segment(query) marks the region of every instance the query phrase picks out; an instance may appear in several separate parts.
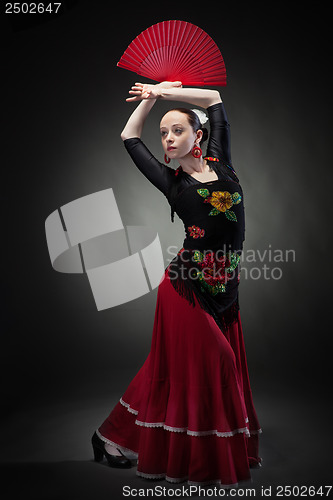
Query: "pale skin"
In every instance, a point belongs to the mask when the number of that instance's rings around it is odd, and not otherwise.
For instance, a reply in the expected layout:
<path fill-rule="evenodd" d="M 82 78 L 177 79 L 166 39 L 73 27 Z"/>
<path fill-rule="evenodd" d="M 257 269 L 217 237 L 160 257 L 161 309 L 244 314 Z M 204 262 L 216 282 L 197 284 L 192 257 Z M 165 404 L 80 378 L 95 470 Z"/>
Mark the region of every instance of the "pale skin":
<path fill-rule="evenodd" d="M 141 137 L 144 123 L 149 113 L 157 99 L 175 101 L 182 101 L 205 109 L 214 104 L 222 102 L 219 92 L 214 90 L 193 88 L 183 88 L 181 82 L 164 82 L 154 85 L 140 83 L 136 83 L 129 92 L 132 96 L 126 99 L 127 102 L 132 102 L 141 101 L 138 107 L 134 110 L 121 134 L 123 140 L 134 137 Z M 210 171 L 206 162 L 202 157 L 198 158 L 194 158 L 191 152 L 194 146 L 199 144 L 202 137 L 202 130 L 195 132 L 190 124 L 186 115 L 180 112 L 172 110 L 164 115 L 160 123 L 160 128 L 162 144 L 164 151 L 170 159 L 176 159 L 184 171 L 198 180 L 204 182 L 217 179 L 216 172 Z"/>
<path fill-rule="evenodd" d="M 128 120 L 121 134 L 122 140 L 141 136 L 145 121 L 150 111 L 158 99 L 185 102 L 205 109 L 214 104 L 222 102 L 219 92 L 214 90 L 191 88 L 183 88 L 181 82 L 163 82 L 155 85 L 136 83 L 129 92 L 132 96 L 126 99 L 127 102 L 141 101 Z M 169 111 L 163 117 L 160 123 L 161 140 L 164 151 L 169 158 L 176 159 L 184 171 L 201 182 L 205 182 L 218 179 L 216 173 L 211 171 L 203 157 L 195 158 L 191 153 L 194 146 L 199 144 L 202 137 L 202 130 L 194 131 L 185 114 L 177 111 Z M 110 455 L 120 456 L 121 452 L 115 447 L 105 442 L 105 449 Z"/>

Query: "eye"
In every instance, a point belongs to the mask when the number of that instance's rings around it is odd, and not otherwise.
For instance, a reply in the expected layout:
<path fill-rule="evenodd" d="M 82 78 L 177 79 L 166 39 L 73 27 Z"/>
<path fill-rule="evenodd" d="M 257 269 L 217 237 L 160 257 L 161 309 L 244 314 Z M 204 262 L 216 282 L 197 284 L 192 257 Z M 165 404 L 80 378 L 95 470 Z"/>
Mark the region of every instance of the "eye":
<path fill-rule="evenodd" d="M 183 129 L 181 128 L 176 128 L 175 131 L 176 134 L 181 134 L 183 131 Z"/>
<path fill-rule="evenodd" d="M 165 131 L 161 131 L 161 135 L 163 138 L 166 134 L 167 136 L 167 132 Z"/>

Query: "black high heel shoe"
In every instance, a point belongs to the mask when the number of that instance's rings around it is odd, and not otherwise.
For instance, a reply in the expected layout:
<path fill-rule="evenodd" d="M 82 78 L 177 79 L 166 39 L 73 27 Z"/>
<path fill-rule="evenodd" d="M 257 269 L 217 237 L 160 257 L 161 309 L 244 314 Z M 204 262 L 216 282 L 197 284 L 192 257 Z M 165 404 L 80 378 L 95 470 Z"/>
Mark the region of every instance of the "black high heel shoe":
<path fill-rule="evenodd" d="M 132 465 L 131 461 L 123 455 L 119 456 L 112 455 L 108 453 L 105 449 L 105 444 L 98 436 L 95 432 L 91 440 L 94 454 L 94 458 L 96 462 L 101 462 L 104 455 L 108 462 L 111 467 L 124 468 L 130 468 Z"/>

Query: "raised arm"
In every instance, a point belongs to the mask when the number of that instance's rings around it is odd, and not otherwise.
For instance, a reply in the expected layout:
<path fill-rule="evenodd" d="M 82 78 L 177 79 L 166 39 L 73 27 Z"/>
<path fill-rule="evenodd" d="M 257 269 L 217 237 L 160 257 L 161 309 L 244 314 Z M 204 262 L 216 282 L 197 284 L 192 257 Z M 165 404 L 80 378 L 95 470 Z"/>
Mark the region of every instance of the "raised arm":
<path fill-rule="evenodd" d="M 164 82 L 155 85 L 136 83 L 129 93 L 133 96 L 125 100 L 129 102 L 141 101 L 128 120 L 120 136 L 124 142 L 126 147 L 134 162 L 144 175 L 159 189 L 167 196 L 174 177 L 174 170 L 164 165 L 157 160 L 140 140 L 141 135 L 145 121 L 149 113 L 157 99 L 175 101 L 180 101 L 189 103 L 195 106 L 206 108 L 222 105 L 222 101 L 218 91 L 208 89 L 186 88 L 181 88 L 181 82 Z"/>
<path fill-rule="evenodd" d="M 133 97 L 126 99 L 128 102 L 142 100 L 153 100 L 160 99 L 165 100 L 186 102 L 199 107 L 206 108 L 215 104 L 222 102 L 219 92 L 215 90 L 196 88 L 184 88 L 179 85 L 171 85 L 174 83 L 180 84 L 180 82 L 162 82 L 161 84 L 155 85 L 149 85 L 140 83 L 136 83 L 129 92 Z"/>
<path fill-rule="evenodd" d="M 207 150 L 207 155 L 216 157 L 231 166 L 230 143 L 230 128 L 222 101 L 220 94 L 217 90 L 194 88 L 185 88 L 181 87 L 180 82 L 163 82 L 155 85 L 136 83 L 129 92 L 133 97 L 126 99 L 128 102 L 137 101 L 144 101 L 139 105 L 139 109 L 144 104 L 150 109 L 157 99 L 175 101 L 180 101 L 189 103 L 195 106 L 199 106 L 207 109 L 209 117 L 211 130 L 209 143 Z"/>
<path fill-rule="evenodd" d="M 173 88 L 167 89 L 161 88 L 157 90 L 162 100 L 180 101 L 192 104 L 192 105 L 199 106 L 203 108 L 207 108 L 215 104 L 222 102 L 220 95 L 218 91 L 209 89 L 193 88 Z"/>
<path fill-rule="evenodd" d="M 136 97 L 125 99 L 129 102 L 134 101 L 142 101 L 136 109 L 132 113 L 121 134 L 121 137 L 123 141 L 130 138 L 137 137 L 141 137 L 143 126 L 150 111 L 163 90 L 165 92 L 168 88 L 176 90 L 176 88 L 181 86 L 181 82 L 177 81 L 178 82 L 164 82 L 155 85 L 141 84 L 136 84 L 132 89 L 138 88 L 141 92 L 135 91 Z M 129 93 L 134 93 L 134 91 L 130 91 Z"/>
<path fill-rule="evenodd" d="M 128 152 L 136 165 L 139 169 L 151 183 L 161 191 L 164 195 L 168 197 L 169 190 L 174 176 L 174 170 L 159 162 L 152 154 L 140 139 L 145 121 L 157 98 L 153 97 L 150 87 L 158 87 L 163 84 L 159 84 L 155 86 L 148 85 L 141 89 L 140 98 L 127 100 L 142 101 L 133 112 L 127 122 L 121 134 L 121 137 Z M 164 82 L 163 85 L 168 85 L 174 87 L 181 85 L 181 82 Z"/>
<path fill-rule="evenodd" d="M 141 100 L 143 101 L 136 108 L 131 115 L 126 124 L 121 134 L 121 139 L 124 141 L 130 138 L 136 137 L 140 138 L 141 136 L 144 123 L 149 113 L 156 101 L 156 99 Z"/>
<path fill-rule="evenodd" d="M 223 103 L 218 103 L 220 104 L 213 105 L 208 108 L 208 112 L 210 127 L 210 133 L 207 151 L 207 156 L 215 157 L 227 164 L 227 165 L 232 166 L 231 158 L 230 135 L 230 127 Z"/>

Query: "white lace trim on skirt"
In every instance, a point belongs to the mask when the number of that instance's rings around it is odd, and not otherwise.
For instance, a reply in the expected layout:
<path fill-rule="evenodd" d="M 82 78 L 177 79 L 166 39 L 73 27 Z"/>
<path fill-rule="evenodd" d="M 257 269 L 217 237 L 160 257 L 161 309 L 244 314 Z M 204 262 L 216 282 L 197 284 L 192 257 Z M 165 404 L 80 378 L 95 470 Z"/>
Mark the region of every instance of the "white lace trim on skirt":
<path fill-rule="evenodd" d="M 181 483 L 187 481 L 188 485 L 199 486 L 203 486 L 207 485 L 216 484 L 221 486 L 225 488 L 229 488 L 233 487 L 238 486 L 238 483 L 228 484 L 224 484 L 219 480 L 203 481 L 199 482 L 195 481 L 190 481 L 187 477 L 179 478 L 172 478 L 168 476 L 164 473 L 165 474 L 152 474 L 144 473 L 140 471 L 135 472 L 137 475 L 146 479 L 164 479 L 169 482 L 172 483 Z"/>
<path fill-rule="evenodd" d="M 96 433 L 101 440 L 106 443 L 112 446 L 113 446 L 123 453 L 125 457 L 131 460 L 137 459 L 138 457 L 138 453 L 134 452 L 134 451 L 127 448 L 123 447 L 116 443 L 106 438 L 100 433 L 98 429 L 97 428 Z"/>
<path fill-rule="evenodd" d="M 251 435 L 247 427 L 241 428 L 232 431 L 222 432 L 217 430 L 199 431 L 192 431 L 187 428 L 181 428 L 173 427 L 166 425 L 162 422 L 155 423 L 151 423 L 143 422 L 136 420 L 135 423 L 140 426 L 151 428 L 155 428 L 160 427 L 164 428 L 166 430 L 173 432 L 186 432 L 188 435 L 198 437 L 202 436 L 215 435 L 219 437 L 231 437 L 238 433 L 244 433 L 249 436 Z"/>
<path fill-rule="evenodd" d="M 139 414 L 138 413 L 138 411 L 131 408 L 129 404 L 125 402 L 124 402 L 122 398 L 120 398 L 120 403 L 131 413 L 135 415 Z"/>
<path fill-rule="evenodd" d="M 261 432 L 261 429 L 257 431 L 251 431 L 246 427 L 241 428 L 237 429 L 231 431 L 221 432 L 215 429 L 206 431 L 192 431 L 187 428 L 181 428 L 169 426 L 162 422 L 154 422 L 150 423 L 141 421 L 136 419 L 135 424 L 145 427 L 153 428 L 157 428 L 161 427 L 165 430 L 172 432 L 185 432 L 191 436 L 202 436 L 215 435 L 219 437 L 231 437 L 239 433 L 245 433 L 248 437 L 252 434 L 255 434 Z M 138 416 L 138 411 L 131 408 L 129 404 L 127 403 L 121 398 L 120 403 L 131 413 Z M 248 418 L 246 418 L 245 423 L 248 423 Z"/>

